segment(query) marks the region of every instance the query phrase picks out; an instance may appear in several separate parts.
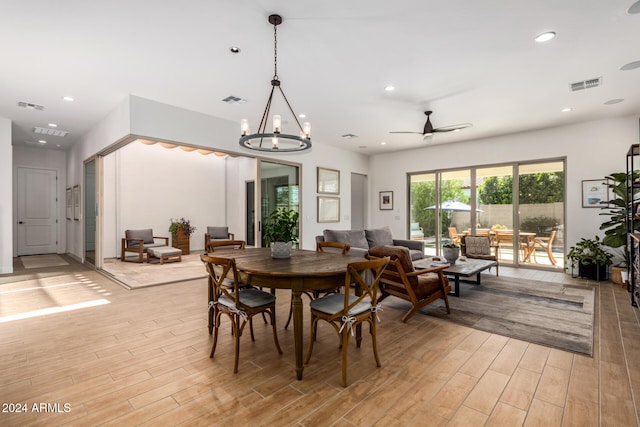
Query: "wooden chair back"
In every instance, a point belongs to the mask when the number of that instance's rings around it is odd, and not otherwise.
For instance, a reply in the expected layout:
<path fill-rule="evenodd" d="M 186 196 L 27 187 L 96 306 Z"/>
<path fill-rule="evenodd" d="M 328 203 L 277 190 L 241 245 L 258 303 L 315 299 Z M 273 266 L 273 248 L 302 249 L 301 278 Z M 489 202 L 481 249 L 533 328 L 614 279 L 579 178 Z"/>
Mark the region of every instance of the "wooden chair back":
<path fill-rule="evenodd" d="M 331 248 L 335 249 L 340 250 L 342 255 L 345 255 L 350 249 L 350 245 L 346 243 L 336 242 L 327 242 L 324 241 L 320 242 L 316 242 L 316 252 L 325 252 L 324 248 Z"/>

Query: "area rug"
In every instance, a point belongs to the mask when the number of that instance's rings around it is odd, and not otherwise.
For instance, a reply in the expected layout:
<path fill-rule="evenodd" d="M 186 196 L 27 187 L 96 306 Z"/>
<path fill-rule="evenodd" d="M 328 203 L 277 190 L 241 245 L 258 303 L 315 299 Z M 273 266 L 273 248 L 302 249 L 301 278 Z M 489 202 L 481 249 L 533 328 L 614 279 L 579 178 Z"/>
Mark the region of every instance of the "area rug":
<path fill-rule="evenodd" d="M 68 262 L 63 259 L 63 258 L 56 254 L 47 254 L 45 255 L 37 255 L 23 256 L 19 257 L 25 269 L 42 268 L 68 265 Z"/>
<path fill-rule="evenodd" d="M 461 297 L 448 297 L 452 314 L 447 314 L 443 300 L 438 300 L 418 312 L 480 330 L 591 356 L 593 351 L 593 335 L 595 290 L 591 288 L 515 278 L 488 276 L 483 275 L 481 285 L 461 282 Z M 395 298 L 387 298 L 383 303 L 385 307 L 408 308 L 405 301 Z"/>

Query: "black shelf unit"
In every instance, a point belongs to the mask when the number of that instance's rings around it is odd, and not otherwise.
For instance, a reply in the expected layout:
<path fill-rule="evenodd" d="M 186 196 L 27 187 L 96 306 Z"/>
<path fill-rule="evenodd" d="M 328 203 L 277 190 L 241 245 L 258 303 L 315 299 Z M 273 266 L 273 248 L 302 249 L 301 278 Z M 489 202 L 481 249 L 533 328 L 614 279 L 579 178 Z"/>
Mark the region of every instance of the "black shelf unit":
<path fill-rule="evenodd" d="M 626 171 L 627 181 L 626 185 L 627 193 L 626 222 L 627 220 L 627 253 L 629 262 L 627 267 L 628 271 L 628 282 L 627 289 L 630 294 L 631 302 L 632 306 L 636 307 L 638 306 L 640 279 L 640 234 L 634 232 L 637 223 L 640 223 L 640 200 L 634 199 L 634 189 L 640 189 L 640 183 L 636 183 L 634 179 L 634 162 L 639 161 L 640 151 L 640 144 L 632 144 L 627 153 L 627 167 Z"/>

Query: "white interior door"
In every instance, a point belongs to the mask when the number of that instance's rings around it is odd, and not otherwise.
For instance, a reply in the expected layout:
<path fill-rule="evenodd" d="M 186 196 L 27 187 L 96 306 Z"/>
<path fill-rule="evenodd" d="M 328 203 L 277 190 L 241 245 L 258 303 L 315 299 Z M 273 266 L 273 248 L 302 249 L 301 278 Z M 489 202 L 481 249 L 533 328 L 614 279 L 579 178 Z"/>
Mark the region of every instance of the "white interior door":
<path fill-rule="evenodd" d="M 57 200 L 57 172 L 53 170 L 47 170 L 18 167 L 17 172 L 17 246 L 18 256 L 51 253 L 57 253 L 57 223 L 58 219 Z"/>

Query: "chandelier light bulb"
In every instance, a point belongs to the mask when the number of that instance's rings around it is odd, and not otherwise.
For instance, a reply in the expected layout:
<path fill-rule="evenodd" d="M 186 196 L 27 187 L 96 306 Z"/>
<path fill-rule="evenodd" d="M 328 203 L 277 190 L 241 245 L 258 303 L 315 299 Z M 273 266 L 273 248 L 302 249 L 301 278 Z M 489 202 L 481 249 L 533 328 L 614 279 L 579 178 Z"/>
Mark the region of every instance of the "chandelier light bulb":
<path fill-rule="evenodd" d="M 274 115 L 273 118 L 273 133 L 281 133 L 281 116 L 279 115 Z"/>
<path fill-rule="evenodd" d="M 246 119 L 242 119 L 241 122 L 241 135 L 244 136 L 248 135 L 249 133 L 249 127 L 248 120 Z"/>
<path fill-rule="evenodd" d="M 310 139 L 310 132 L 311 126 L 310 122 L 304 122 L 303 125 L 303 130 L 304 136 L 306 139 Z"/>
<path fill-rule="evenodd" d="M 273 138 L 272 136 L 272 149 L 277 150 L 278 148 L 278 138 L 274 136 Z"/>

